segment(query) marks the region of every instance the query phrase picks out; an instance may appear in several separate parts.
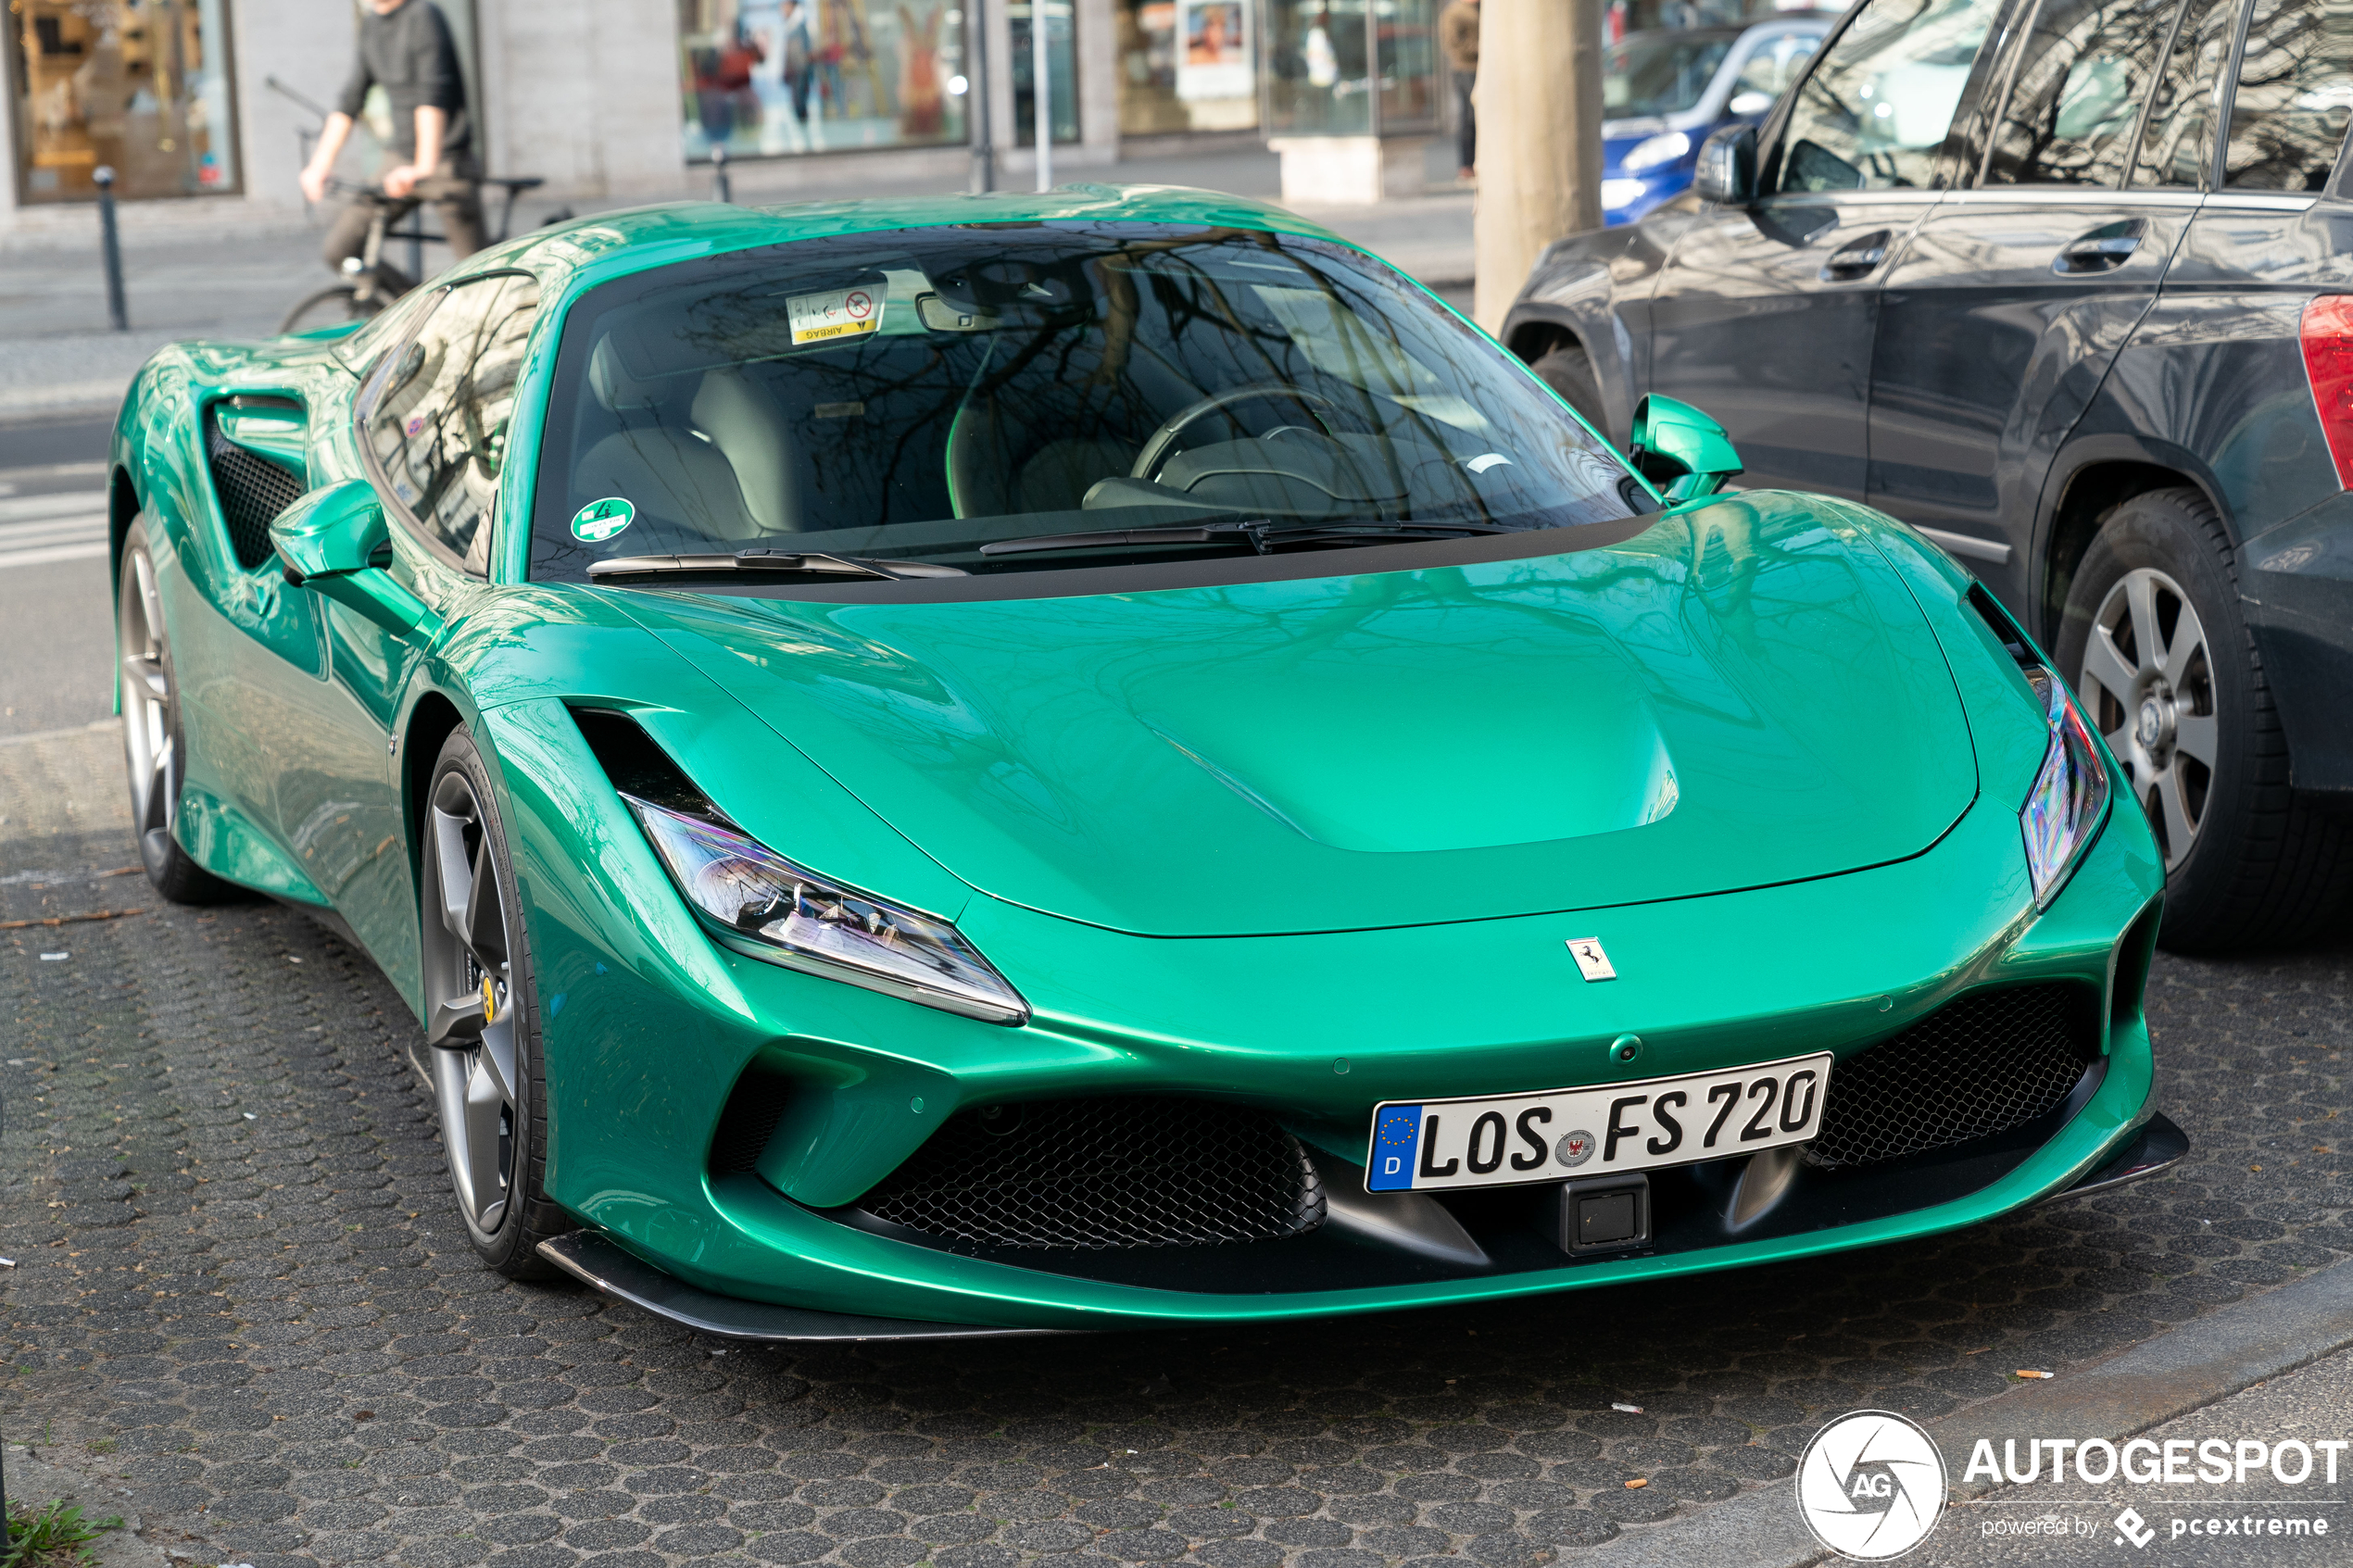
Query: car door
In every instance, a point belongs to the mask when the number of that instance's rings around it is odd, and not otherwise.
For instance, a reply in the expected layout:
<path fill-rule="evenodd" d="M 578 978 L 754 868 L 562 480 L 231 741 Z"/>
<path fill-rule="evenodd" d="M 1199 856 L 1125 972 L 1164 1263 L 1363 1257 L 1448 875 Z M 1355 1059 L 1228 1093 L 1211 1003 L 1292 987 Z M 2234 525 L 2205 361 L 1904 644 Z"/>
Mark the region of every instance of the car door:
<path fill-rule="evenodd" d="M 1888 262 L 1949 178 L 1946 140 L 2006 0 L 1865 0 L 1831 41 L 1768 128 L 1758 161 L 1760 198 L 1745 208 L 1706 210 L 1689 225 L 1659 277 L 1652 303 L 1652 387 L 1698 405 L 1728 428 L 1747 465 L 1743 485 L 1823 491 L 1858 499 L 1865 495 L 1870 353 L 1880 287 Z"/>
<path fill-rule="evenodd" d="M 535 282 L 526 275 L 501 273 L 466 281 L 447 290 L 409 337 L 371 367 L 357 405 L 356 432 L 366 473 L 383 499 L 388 526 L 385 562 L 392 576 L 451 622 L 484 594 L 515 387 L 537 305 Z M 395 633 L 338 603 L 324 604 L 331 679 L 356 717 L 345 740 L 353 754 L 325 771 L 333 785 L 288 804 L 296 814 L 287 826 L 290 842 L 332 880 L 328 890 L 352 927 L 389 972 L 402 974 L 413 961 L 417 938 L 401 787 L 392 733 L 404 692 L 429 648 L 426 633 Z"/>
<path fill-rule="evenodd" d="M 1873 348 L 1869 419 L 1869 502 L 1923 529 L 2014 605 L 2021 601 L 2039 485 L 2056 450 L 2092 399 L 2116 354 L 2153 302 L 2169 260 L 2202 198 L 2196 185 L 2160 186 L 2160 170 L 2133 179 L 2137 135 L 2170 40 L 2186 13 L 2193 38 L 2229 0 L 2041 0 L 2000 70 L 2007 86 L 1974 153 L 1972 188 L 1954 192 L 1926 218 L 1886 279 Z"/>
<path fill-rule="evenodd" d="M 2284 733 L 2297 786 L 2331 787 L 2353 774 L 2353 730 L 2347 694 L 2353 693 L 2353 642 L 2335 593 L 2344 572 L 2332 505 L 2343 487 L 2316 409 L 2300 329 L 2306 308 L 2316 296 L 2353 293 L 2353 202 L 2347 199 L 2347 122 L 2353 121 L 2353 15 L 2334 0 L 2252 0 L 2221 91 L 2202 94 L 2210 119 L 2225 127 L 2219 148 L 2192 144 L 2211 188 L 2191 224 L 2146 322 L 2120 356 L 2102 402 L 2123 425 L 2188 453 L 2203 470 L 2237 545 L 2238 589 Z M 2120 724 L 2126 706 L 2113 693 L 2085 693 L 2099 721 Z M 2203 56 L 2229 55 L 2229 28 L 2220 28 Z"/>

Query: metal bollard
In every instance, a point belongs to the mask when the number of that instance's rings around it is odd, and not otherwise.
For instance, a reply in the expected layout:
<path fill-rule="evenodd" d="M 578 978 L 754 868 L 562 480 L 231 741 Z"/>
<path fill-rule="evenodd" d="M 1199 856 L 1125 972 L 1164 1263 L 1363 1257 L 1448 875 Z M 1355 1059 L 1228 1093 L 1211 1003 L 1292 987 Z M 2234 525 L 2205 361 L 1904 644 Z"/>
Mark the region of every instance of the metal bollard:
<path fill-rule="evenodd" d="M 724 146 L 714 146 L 711 152 L 711 161 L 714 170 L 714 199 L 721 203 L 732 205 L 733 200 L 731 185 L 727 169 L 727 155 Z"/>
<path fill-rule="evenodd" d="M 93 178 L 97 185 L 103 262 L 111 329 L 118 332 L 128 332 L 127 310 L 114 194 L 115 172 L 110 166 L 101 166 L 94 169 Z"/>

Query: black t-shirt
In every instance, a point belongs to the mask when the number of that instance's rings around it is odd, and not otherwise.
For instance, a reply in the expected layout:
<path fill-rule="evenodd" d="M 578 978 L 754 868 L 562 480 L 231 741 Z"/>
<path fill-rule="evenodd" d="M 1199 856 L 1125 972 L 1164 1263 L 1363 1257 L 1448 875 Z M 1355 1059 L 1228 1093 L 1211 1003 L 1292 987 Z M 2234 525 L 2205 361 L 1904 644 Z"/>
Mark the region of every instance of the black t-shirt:
<path fill-rule="evenodd" d="M 406 160 L 416 152 L 415 112 L 419 107 L 437 107 L 448 117 L 442 145 L 445 156 L 471 149 L 471 132 L 463 77 L 448 25 L 432 0 L 406 0 L 391 12 L 379 14 L 371 6 L 360 7 L 357 61 L 336 107 L 346 115 L 358 117 L 371 86 L 383 85 L 390 101 L 393 132 L 388 150 Z"/>

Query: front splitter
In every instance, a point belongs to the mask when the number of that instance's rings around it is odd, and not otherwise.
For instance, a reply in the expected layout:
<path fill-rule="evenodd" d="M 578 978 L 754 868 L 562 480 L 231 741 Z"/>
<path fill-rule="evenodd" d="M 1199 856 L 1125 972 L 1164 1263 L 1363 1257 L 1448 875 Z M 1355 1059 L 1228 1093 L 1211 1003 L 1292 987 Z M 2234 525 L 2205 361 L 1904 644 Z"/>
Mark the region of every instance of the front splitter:
<path fill-rule="evenodd" d="M 539 1243 L 538 1254 L 559 1268 L 601 1292 L 662 1318 L 715 1337 L 751 1343 L 831 1342 L 1026 1337 L 1088 1331 L 965 1324 L 867 1317 L 814 1311 L 726 1297 L 698 1289 L 644 1262 L 597 1233 L 579 1231 Z"/>

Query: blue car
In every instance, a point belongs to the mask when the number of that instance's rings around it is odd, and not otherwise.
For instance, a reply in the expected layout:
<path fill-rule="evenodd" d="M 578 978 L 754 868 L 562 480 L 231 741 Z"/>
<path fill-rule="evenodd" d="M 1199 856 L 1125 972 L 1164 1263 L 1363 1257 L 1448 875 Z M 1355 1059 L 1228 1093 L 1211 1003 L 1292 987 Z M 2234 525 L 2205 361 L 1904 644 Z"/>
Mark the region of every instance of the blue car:
<path fill-rule="evenodd" d="M 1743 26 L 1636 31 L 1608 48 L 1604 64 L 1604 104 L 1603 208 L 1608 226 L 1633 222 L 1692 187 L 1700 146 L 1713 131 L 1729 124 L 1759 122 L 1802 69 L 1837 19 L 1833 14 L 1806 12 Z"/>

